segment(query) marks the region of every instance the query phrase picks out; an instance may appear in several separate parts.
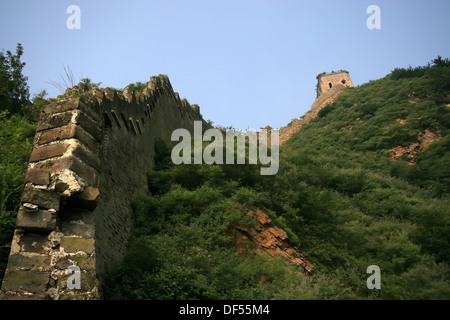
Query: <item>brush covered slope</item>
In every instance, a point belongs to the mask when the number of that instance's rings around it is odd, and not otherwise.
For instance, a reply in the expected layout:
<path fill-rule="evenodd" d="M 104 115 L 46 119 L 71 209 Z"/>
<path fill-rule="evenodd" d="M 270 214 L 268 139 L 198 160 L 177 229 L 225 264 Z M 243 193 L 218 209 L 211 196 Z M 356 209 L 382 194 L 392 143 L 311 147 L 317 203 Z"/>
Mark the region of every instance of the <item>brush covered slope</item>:
<path fill-rule="evenodd" d="M 291 137 L 280 149 L 280 170 L 275 176 L 260 176 L 258 165 L 173 165 L 170 160 L 170 146 L 162 142 L 158 144 L 156 169 L 148 175 L 150 196 L 135 200 L 136 227 L 123 262 L 105 279 L 103 290 L 105 299 L 450 299 L 450 201 L 449 197 L 450 179 L 450 62 L 439 57 L 432 64 L 422 67 L 394 70 L 384 78 L 347 90 L 333 103 L 321 110 L 316 118 Z M 255 227 L 255 218 L 245 212 L 261 210 L 271 218 L 273 224 L 285 231 L 292 246 L 311 262 L 313 277 L 307 276 L 288 260 L 254 254 L 254 250 L 237 250 L 229 234 L 230 226 L 238 222 L 248 228 Z M 375 264 L 381 269 L 381 290 L 368 290 L 366 268 Z"/>

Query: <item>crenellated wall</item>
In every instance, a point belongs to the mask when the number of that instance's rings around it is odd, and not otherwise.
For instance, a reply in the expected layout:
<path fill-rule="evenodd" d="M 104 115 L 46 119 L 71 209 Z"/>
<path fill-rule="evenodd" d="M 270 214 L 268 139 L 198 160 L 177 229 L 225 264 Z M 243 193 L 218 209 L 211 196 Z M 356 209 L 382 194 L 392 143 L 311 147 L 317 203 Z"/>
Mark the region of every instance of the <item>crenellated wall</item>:
<path fill-rule="evenodd" d="M 147 193 L 147 172 L 152 169 L 154 156 L 154 141 L 159 138 L 169 141 L 173 130 L 183 127 L 193 132 L 193 120 L 202 120 L 198 105 L 191 105 L 174 92 L 166 75 L 152 76 L 147 88 L 141 93 L 125 88 L 122 95 L 112 88 L 96 89 L 85 92 L 82 84 L 66 91 L 58 100 L 45 106 L 39 120 L 31 154 L 9 259 L 2 285 L 0 299 L 100 299 L 99 287 L 106 273 L 123 255 L 133 224 L 133 217 L 130 201 L 140 195 Z M 70 265 L 79 266 L 81 273 L 81 289 L 69 289 L 66 284 L 69 276 L 66 271 Z"/>

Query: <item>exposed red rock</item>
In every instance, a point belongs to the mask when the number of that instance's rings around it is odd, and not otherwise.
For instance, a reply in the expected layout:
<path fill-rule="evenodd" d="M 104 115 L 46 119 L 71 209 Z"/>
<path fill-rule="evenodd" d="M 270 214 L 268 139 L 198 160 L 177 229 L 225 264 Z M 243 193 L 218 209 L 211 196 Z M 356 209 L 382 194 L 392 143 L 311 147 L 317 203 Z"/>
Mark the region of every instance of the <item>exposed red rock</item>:
<path fill-rule="evenodd" d="M 254 226 L 246 226 L 240 221 L 233 224 L 228 231 L 228 233 L 235 243 L 236 248 L 241 252 L 252 253 L 260 255 L 268 255 L 276 258 L 285 257 L 292 263 L 296 265 L 307 275 L 312 275 L 312 265 L 296 247 L 292 246 L 289 242 L 288 236 L 284 230 L 273 224 L 269 216 L 265 214 L 262 210 L 258 209 L 255 211 L 247 211 L 246 213 L 251 215 L 254 219 Z"/>

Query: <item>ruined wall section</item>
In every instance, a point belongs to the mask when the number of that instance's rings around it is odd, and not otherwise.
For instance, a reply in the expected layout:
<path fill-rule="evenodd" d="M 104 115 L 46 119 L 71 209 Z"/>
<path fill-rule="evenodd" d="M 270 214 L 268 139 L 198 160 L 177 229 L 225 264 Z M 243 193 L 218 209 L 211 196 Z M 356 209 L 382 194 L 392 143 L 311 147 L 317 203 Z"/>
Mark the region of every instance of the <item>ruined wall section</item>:
<path fill-rule="evenodd" d="M 152 78 L 142 93 L 135 92 L 127 87 L 120 95 L 116 90 L 109 88 L 82 93 L 82 86 L 68 90 L 65 95 L 74 94 L 78 97 L 61 97 L 61 101 L 52 103 L 44 107 L 38 124 L 22 197 L 9 259 L 2 286 L 1 299 L 99 299 L 99 287 L 104 275 L 121 257 L 133 226 L 133 217 L 130 201 L 147 192 L 146 174 L 153 166 L 155 138 L 170 140 L 170 133 L 177 128 L 193 129 L 193 120 L 202 120 L 198 105 L 191 105 L 174 92 L 167 76 L 160 75 Z M 73 264 L 81 269 L 81 289 L 70 290 L 66 285 L 69 275 L 66 271 Z"/>
<path fill-rule="evenodd" d="M 353 87 L 353 83 L 347 71 L 339 71 L 335 72 L 321 74 L 318 78 L 317 89 L 317 97 L 338 85 L 344 85 L 348 87 Z"/>
<path fill-rule="evenodd" d="M 302 126 L 308 123 L 313 119 L 317 117 L 319 111 L 336 100 L 338 96 L 344 92 L 348 87 L 342 84 L 336 84 L 335 86 L 320 95 L 314 102 L 311 107 L 309 111 L 304 114 L 300 119 L 292 119 L 289 127 L 280 127 L 279 137 L 280 141 L 280 145 L 284 144 L 292 135 L 300 130 Z"/>

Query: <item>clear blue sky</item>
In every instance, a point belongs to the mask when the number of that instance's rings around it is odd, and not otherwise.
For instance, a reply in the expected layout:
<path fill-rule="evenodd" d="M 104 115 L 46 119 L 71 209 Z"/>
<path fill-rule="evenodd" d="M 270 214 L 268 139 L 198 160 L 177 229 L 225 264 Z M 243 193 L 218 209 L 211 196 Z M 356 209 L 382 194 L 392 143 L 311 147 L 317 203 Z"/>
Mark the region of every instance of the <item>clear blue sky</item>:
<path fill-rule="evenodd" d="M 0 0 L 0 47 L 14 52 L 17 42 L 24 45 L 25 74 L 29 77 L 31 95 L 46 89 L 54 98 L 59 92 L 46 82 L 59 80 L 65 66 L 69 66 L 77 79 L 88 77 L 104 86 L 123 88 L 129 83 L 138 81 L 147 82 L 152 75 L 168 74 L 175 91 L 192 102 L 200 105 L 203 116 L 217 124 L 245 129 L 250 128 L 258 129 L 267 125 L 278 128 L 308 111 L 315 98 L 316 75 L 324 71 L 344 69 L 349 71 L 355 86 L 383 77 L 394 68 L 423 65 L 440 55 L 445 58 L 450 57 L 450 0 L 419 1 L 405 0 L 307 0 L 209 0 L 111 1 L 60 0 L 50 1 Z M 373 3 L 381 8 L 381 30 L 370 30 L 366 27 L 367 7 Z M 81 30 L 70 30 L 66 27 L 67 7 L 73 4 L 81 8 Z"/>

